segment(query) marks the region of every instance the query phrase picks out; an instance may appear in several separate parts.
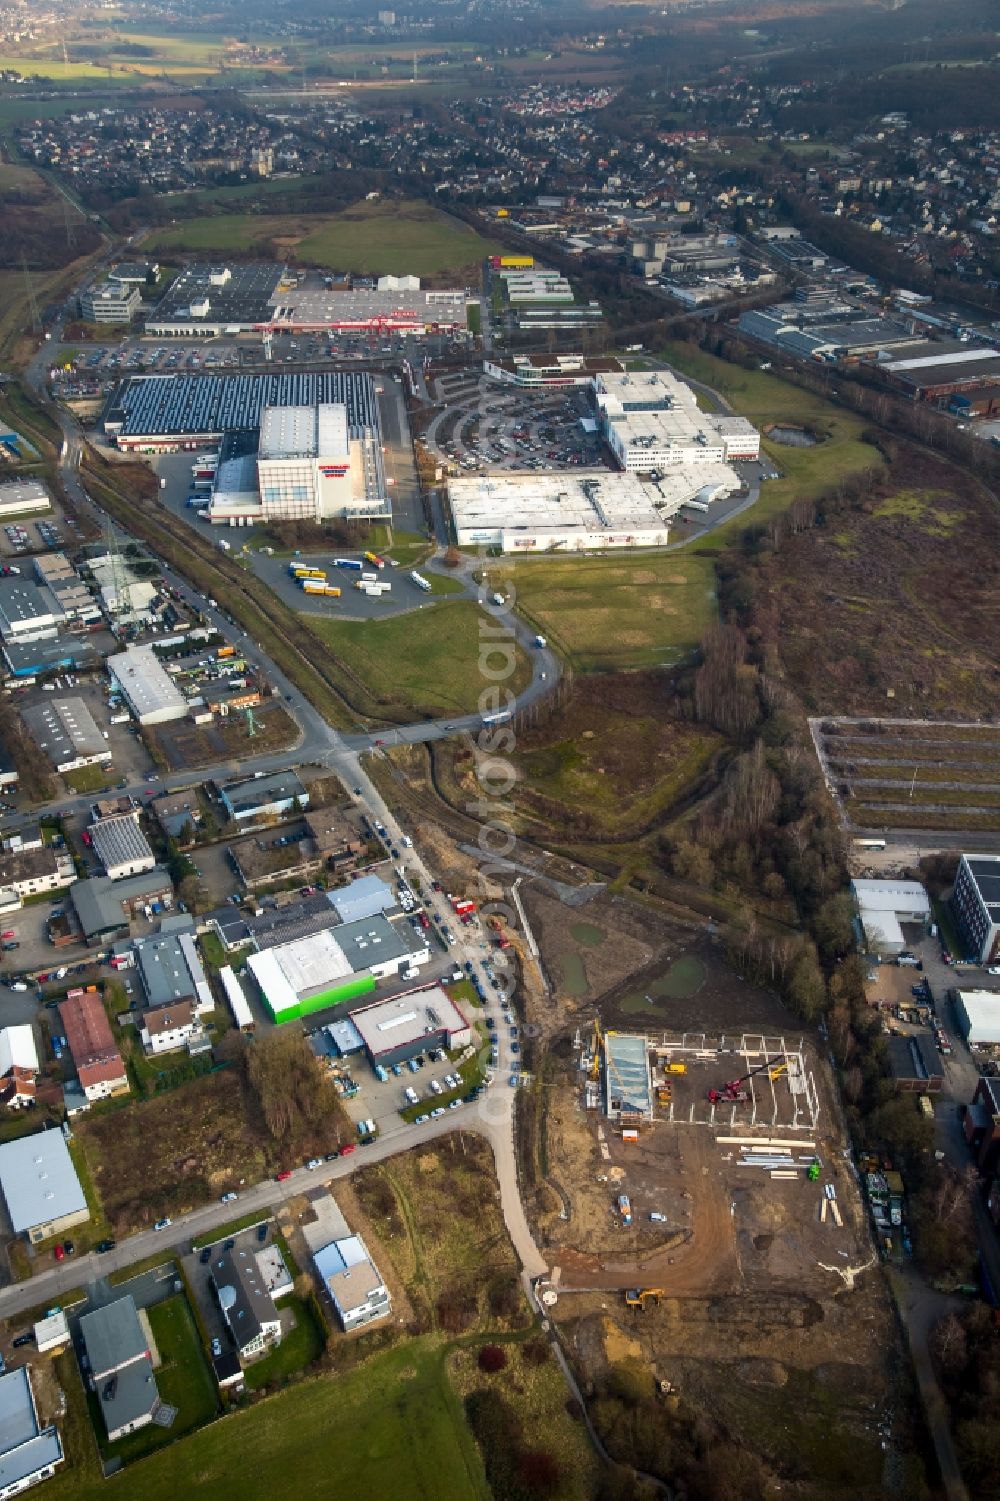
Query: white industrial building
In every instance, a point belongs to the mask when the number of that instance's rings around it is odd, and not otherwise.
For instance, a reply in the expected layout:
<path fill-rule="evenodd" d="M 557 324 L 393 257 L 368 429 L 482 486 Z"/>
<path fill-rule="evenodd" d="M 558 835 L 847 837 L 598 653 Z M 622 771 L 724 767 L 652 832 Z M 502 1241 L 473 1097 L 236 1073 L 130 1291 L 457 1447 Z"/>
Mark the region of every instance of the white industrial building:
<path fill-rule="evenodd" d="M 9 516 L 45 512 L 51 509 L 51 496 L 46 486 L 39 481 L 31 479 L 17 479 L 0 483 L 0 519 Z"/>
<path fill-rule="evenodd" d="M 924 887 L 918 882 L 886 879 L 852 880 L 852 890 L 858 909 L 858 915 L 868 952 L 889 955 L 897 954 L 906 946 L 901 922 L 928 924 L 931 916 L 930 902 Z"/>
<path fill-rule="evenodd" d="M 65 620 L 64 612 L 52 591 L 28 579 L 7 577 L 0 580 L 0 634 L 5 642 L 29 643 L 54 638 L 58 633 Z"/>
<path fill-rule="evenodd" d="M 532 268 L 502 268 L 494 272 L 502 282 L 507 301 L 513 307 L 535 303 L 552 303 L 571 304 L 575 301 L 572 288 L 563 274 L 556 270 L 536 266 Z"/>
<path fill-rule="evenodd" d="M 373 430 L 350 436 L 347 408 L 341 403 L 316 403 L 299 405 L 266 406 L 262 412 L 259 439 L 255 448 L 243 432 L 232 433 L 222 445 L 207 517 L 211 522 L 247 525 L 259 520 L 308 520 L 377 518 L 388 513 L 380 445 Z"/>
<path fill-rule="evenodd" d="M 727 414 L 701 412 L 692 389 L 667 371 L 604 373 L 595 376 L 594 391 L 603 433 L 617 462 L 626 471 L 646 474 L 677 466 L 719 465 L 759 458 L 759 435 L 746 418 Z"/>
<path fill-rule="evenodd" d="M 138 813 L 133 811 L 96 820 L 89 829 L 94 849 L 109 878 L 113 881 L 154 869 L 156 858 L 139 825 Z"/>
<path fill-rule="evenodd" d="M 91 288 L 81 294 L 79 300 L 81 318 L 87 322 L 110 325 L 128 325 L 139 310 L 141 303 L 141 294 L 136 286 L 124 284 L 114 278 L 102 284 Z"/>
<path fill-rule="evenodd" d="M 55 771 L 64 773 L 94 764 L 110 763 L 112 757 L 107 740 L 98 727 L 84 701 L 78 697 L 39 703 L 23 711 L 23 720 L 36 743 L 45 754 Z"/>
<path fill-rule="evenodd" d="M 372 1003 L 351 1013 L 351 1019 L 361 1037 L 370 1061 L 389 1066 L 429 1049 L 445 1047 L 449 1052 L 467 1047 L 472 1039 L 472 1030 L 466 1017 L 441 986 L 432 986 Z"/>
<path fill-rule="evenodd" d="M 31 1372 L 29 1366 L 21 1366 L 0 1377 L 0 1501 L 13 1496 L 53 1476 L 65 1458 L 57 1428 L 53 1425 L 43 1427 L 40 1422 L 31 1384 Z"/>
<path fill-rule="evenodd" d="M 955 992 L 954 1008 L 957 1024 L 969 1046 L 1000 1045 L 1000 993 L 983 990 L 961 990 Z"/>
<path fill-rule="evenodd" d="M 151 646 L 145 645 L 130 649 L 107 659 L 106 667 L 139 724 L 156 724 L 184 717 L 188 711 L 188 702 L 164 669 Z"/>
<path fill-rule="evenodd" d="M 90 1211 L 65 1140 L 60 1129 L 45 1130 L 0 1144 L 0 1185 L 14 1234 L 25 1234 L 32 1245 L 46 1240 L 90 1219 Z"/>
<path fill-rule="evenodd" d="M 634 475 L 597 470 L 549 474 L 510 472 L 457 477 L 449 481 L 448 490 L 457 545 L 495 548 L 507 553 L 557 550 L 563 552 L 603 550 L 613 548 L 666 546 L 670 532 L 665 518 L 680 506 L 658 508 L 659 495 L 653 485 L 644 484 Z"/>

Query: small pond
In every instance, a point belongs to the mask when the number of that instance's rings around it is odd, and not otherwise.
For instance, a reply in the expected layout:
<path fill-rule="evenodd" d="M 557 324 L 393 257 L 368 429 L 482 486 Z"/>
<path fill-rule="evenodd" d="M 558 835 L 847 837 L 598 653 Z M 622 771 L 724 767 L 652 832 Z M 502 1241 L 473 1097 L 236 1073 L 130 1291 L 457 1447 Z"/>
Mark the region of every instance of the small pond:
<path fill-rule="evenodd" d="M 819 440 L 807 430 L 799 427 L 777 425 L 771 427 L 766 433 L 767 438 L 779 444 L 803 448 L 816 446 Z"/>

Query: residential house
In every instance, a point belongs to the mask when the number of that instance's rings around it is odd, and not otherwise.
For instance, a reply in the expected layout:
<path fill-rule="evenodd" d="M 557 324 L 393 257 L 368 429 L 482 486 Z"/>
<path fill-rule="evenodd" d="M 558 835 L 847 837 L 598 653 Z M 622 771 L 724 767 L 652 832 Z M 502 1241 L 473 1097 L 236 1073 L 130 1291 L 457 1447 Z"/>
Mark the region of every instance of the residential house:
<path fill-rule="evenodd" d="M 130 1087 L 125 1064 L 115 1042 L 100 994 L 95 988 L 71 990 L 58 1009 L 68 1046 L 76 1068 L 80 1086 L 88 1102 L 128 1091 Z"/>
<path fill-rule="evenodd" d="M 212 1284 L 237 1351 L 243 1360 L 258 1355 L 281 1338 L 280 1317 L 252 1249 L 241 1247 L 219 1252 L 213 1257 L 210 1275 Z"/>
<path fill-rule="evenodd" d="M 90 1372 L 110 1442 L 151 1423 L 160 1403 L 152 1365 L 152 1354 L 132 1297 L 127 1295 L 82 1316 L 79 1327 L 89 1362 Z"/>
<path fill-rule="evenodd" d="M 178 1050 L 200 1040 L 205 1034 L 197 1019 L 192 1001 L 184 1000 L 146 1011 L 142 1016 L 141 1038 L 146 1054 L 157 1055 Z"/>
<path fill-rule="evenodd" d="M 29 1023 L 4 1027 L 0 1032 L 0 1102 L 12 1108 L 20 1108 L 34 1103 L 39 1065 L 33 1029 Z"/>

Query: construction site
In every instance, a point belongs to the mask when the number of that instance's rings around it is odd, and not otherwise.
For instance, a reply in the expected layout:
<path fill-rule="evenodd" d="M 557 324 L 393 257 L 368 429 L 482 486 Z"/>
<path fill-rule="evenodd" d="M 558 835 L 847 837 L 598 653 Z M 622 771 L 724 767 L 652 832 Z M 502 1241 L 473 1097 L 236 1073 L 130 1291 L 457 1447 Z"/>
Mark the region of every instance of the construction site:
<path fill-rule="evenodd" d="M 539 1293 L 581 1366 L 599 1383 L 610 1367 L 632 1359 L 652 1368 L 662 1391 L 688 1393 L 718 1412 L 730 1430 L 774 1458 L 783 1433 L 808 1422 L 834 1397 L 849 1442 L 869 1446 L 869 1479 L 878 1478 L 884 1420 L 871 1405 L 884 1391 L 895 1341 L 858 1185 L 826 1065 L 810 1039 L 758 1033 L 718 1036 L 605 1032 L 597 1022 L 576 1032 L 562 1087 L 552 1089 L 544 1127 L 549 1205 L 539 1219 L 551 1273 Z"/>
<path fill-rule="evenodd" d="M 658 1037 L 602 1030 L 595 1021 L 592 1038 L 575 1037 L 573 1085 L 549 1105 L 546 1149 L 565 1202 L 545 1228 L 552 1242 L 553 1287 L 627 1288 L 668 1267 L 672 1291 L 713 1291 L 777 1277 L 803 1280 L 842 1249 L 853 1263 L 865 1223 L 856 1185 L 840 1151 L 823 1131 L 824 1114 L 808 1048 L 802 1039 L 752 1034 L 712 1039 L 700 1033 Z"/>

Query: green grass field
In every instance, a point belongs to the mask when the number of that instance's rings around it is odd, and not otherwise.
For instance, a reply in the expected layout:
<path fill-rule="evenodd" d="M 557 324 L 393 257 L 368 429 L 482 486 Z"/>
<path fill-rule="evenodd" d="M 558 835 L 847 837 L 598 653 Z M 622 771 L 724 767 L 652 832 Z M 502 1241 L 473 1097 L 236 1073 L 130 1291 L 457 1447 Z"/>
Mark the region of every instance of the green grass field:
<path fill-rule="evenodd" d="M 360 706 L 365 713 L 419 711 L 443 715 L 474 710 L 483 691 L 494 685 L 481 671 L 479 657 L 479 621 L 487 619 L 475 603 L 463 600 L 385 620 L 346 621 L 302 616 L 311 629 L 343 659 L 367 688 L 369 703 Z M 531 667 L 526 657 L 518 648 L 514 675 L 503 686 L 517 692 L 529 682 Z M 346 689 L 353 703 L 358 701 L 358 687 L 348 684 Z"/>
<path fill-rule="evenodd" d="M 199 1495 L 215 1501 L 244 1501 L 248 1493 L 247 1463 L 252 1461 L 252 1495 L 284 1495 L 291 1489 L 298 1501 L 326 1501 L 329 1496 L 375 1494 L 393 1497 L 393 1501 L 490 1500 L 478 1452 L 444 1368 L 444 1350 L 433 1337 L 409 1341 L 370 1360 L 348 1374 L 315 1379 L 207 1427 L 129 1472 L 130 1490 L 144 1501 L 167 1501 Z M 73 1355 L 61 1356 L 56 1367 L 71 1404 L 62 1428 L 68 1463 L 46 1486 L 47 1501 L 98 1501 L 106 1495 Z"/>
<path fill-rule="evenodd" d="M 810 448 L 796 448 L 763 441 L 762 446 L 784 478 L 763 484 L 758 504 L 729 524 L 724 524 L 711 534 L 713 543 L 728 544 L 749 525 L 759 523 L 785 510 L 797 498 L 809 498 L 835 485 L 840 477 L 871 467 L 881 468 L 884 462 L 876 449 L 861 440 L 861 432 L 870 424 L 818 396 L 765 371 L 745 370 L 688 345 L 668 345 L 661 353 L 682 374 L 705 383 L 720 393 L 734 408 L 760 428 L 777 423 L 804 427 L 823 435 L 823 441 Z"/>
<path fill-rule="evenodd" d="M 170 229 L 157 231 L 143 243 L 146 250 L 243 251 L 251 253 L 268 241 L 279 240 L 301 261 L 323 267 L 367 274 L 411 273 L 420 276 L 463 269 L 502 249 L 497 243 L 482 237 L 466 225 L 422 202 L 360 202 L 336 215 L 327 217 L 307 214 L 263 215 L 250 220 L 237 214 L 192 219 Z"/>
<path fill-rule="evenodd" d="M 587 558 L 524 559 L 516 564 L 490 564 L 490 578 L 511 577 L 519 602 L 534 623 L 584 670 L 613 670 L 676 664 L 690 654 L 717 616 L 713 562 L 690 551 L 683 554 L 652 554 Z"/>

